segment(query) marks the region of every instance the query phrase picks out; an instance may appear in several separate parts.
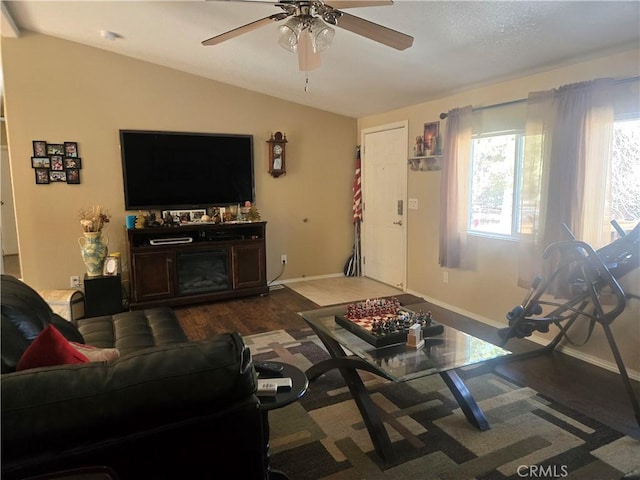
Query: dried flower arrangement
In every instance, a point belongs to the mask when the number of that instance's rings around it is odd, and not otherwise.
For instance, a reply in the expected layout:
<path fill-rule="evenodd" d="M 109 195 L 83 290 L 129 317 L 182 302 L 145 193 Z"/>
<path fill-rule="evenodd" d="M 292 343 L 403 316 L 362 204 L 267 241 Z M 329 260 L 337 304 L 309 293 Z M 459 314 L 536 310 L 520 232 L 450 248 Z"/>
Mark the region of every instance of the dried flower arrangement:
<path fill-rule="evenodd" d="M 105 224 L 109 222 L 111 217 L 107 210 L 100 206 L 93 206 L 89 208 L 85 207 L 80 210 L 80 223 L 84 232 L 101 232 Z"/>

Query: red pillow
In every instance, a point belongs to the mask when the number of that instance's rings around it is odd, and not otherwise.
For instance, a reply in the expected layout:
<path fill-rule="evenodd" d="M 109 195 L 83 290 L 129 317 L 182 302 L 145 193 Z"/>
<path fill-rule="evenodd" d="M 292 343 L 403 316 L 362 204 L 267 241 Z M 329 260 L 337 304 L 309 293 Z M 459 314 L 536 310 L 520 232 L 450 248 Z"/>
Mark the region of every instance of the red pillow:
<path fill-rule="evenodd" d="M 73 348 L 64 336 L 52 325 L 48 325 L 33 341 L 22 355 L 17 366 L 16 371 L 40 367 L 68 364 L 87 363 L 89 360 L 87 356 Z"/>

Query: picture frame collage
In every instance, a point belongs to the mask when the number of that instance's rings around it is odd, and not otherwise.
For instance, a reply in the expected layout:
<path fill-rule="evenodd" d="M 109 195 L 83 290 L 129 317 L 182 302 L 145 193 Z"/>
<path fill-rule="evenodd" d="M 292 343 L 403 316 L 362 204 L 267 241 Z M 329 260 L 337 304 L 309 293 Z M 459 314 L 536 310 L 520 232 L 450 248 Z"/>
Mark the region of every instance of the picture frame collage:
<path fill-rule="evenodd" d="M 32 140 L 33 154 L 31 158 L 31 164 L 35 174 L 35 184 L 42 184 L 59 183 L 76 184 L 80 184 L 80 171 L 82 167 L 82 159 L 79 155 L 78 143 L 73 141 L 67 141 L 60 143 L 49 143 L 43 140 Z"/>

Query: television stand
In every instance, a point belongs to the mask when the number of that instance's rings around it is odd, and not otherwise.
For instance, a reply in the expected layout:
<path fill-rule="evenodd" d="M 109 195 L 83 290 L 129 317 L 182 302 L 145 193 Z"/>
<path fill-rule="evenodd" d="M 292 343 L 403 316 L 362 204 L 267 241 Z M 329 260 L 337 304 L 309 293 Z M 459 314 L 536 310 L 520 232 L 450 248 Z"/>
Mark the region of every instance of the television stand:
<path fill-rule="evenodd" d="M 130 270 L 131 297 L 130 302 L 131 309 L 140 309 L 161 306 L 177 306 L 268 293 L 266 278 L 266 247 L 265 242 L 266 222 L 245 222 L 223 224 L 193 223 L 176 227 L 158 227 L 127 230 L 127 242 Z"/>

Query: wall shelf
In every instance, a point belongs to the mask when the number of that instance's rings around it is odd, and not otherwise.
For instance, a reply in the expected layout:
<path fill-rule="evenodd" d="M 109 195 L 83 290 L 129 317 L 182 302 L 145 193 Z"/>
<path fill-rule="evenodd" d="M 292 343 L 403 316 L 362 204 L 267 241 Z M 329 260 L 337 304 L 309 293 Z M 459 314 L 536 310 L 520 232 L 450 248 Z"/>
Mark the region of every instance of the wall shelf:
<path fill-rule="evenodd" d="M 412 171 L 437 171 L 441 169 L 441 160 L 444 155 L 430 155 L 428 156 L 411 157 L 408 159 L 408 163 Z"/>

